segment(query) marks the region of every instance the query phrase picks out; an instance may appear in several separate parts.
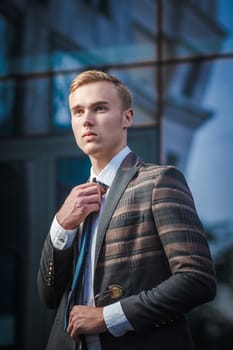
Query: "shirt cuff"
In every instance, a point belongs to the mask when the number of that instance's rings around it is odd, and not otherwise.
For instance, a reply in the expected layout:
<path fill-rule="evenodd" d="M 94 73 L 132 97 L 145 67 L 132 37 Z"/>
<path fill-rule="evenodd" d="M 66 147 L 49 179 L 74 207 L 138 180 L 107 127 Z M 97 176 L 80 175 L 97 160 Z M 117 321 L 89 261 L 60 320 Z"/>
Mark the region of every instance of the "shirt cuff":
<path fill-rule="evenodd" d="M 103 312 L 104 320 L 107 327 L 109 331 L 113 336 L 118 337 L 124 335 L 127 331 L 134 330 L 134 329 L 127 319 L 121 306 L 121 302 L 117 302 L 110 305 L 104 307 Z"/>
<path fill-rule="evenodd" d="M 50 235 L 52 243 L 55 248 L 59 250 L 63 250 L 71 247 L 77 232 L 77 229 L 67 230 L 64 229 L 58 222 L 55 215 L 50 230 Z"/>

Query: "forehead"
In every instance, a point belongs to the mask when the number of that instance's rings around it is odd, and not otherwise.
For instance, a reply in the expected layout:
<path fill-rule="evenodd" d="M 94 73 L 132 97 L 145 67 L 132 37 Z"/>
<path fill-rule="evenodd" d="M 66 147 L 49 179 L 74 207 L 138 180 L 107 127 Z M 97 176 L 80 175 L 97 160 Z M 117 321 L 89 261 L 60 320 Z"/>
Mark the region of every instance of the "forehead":
<path fill-rule="evenodd" d="M 105 81 L 99 81 L 101 82 L 96 82 L 85 84 L 79 87 L 74 91 L 70 94 L 70 104 L 90 104 L 95 103 L 99 101 L 105 101 L 109 103 L 109 104 L 114 103 L 120 103 L 120 99 L 118 94 L 117 89 L 113 83 Z"/>

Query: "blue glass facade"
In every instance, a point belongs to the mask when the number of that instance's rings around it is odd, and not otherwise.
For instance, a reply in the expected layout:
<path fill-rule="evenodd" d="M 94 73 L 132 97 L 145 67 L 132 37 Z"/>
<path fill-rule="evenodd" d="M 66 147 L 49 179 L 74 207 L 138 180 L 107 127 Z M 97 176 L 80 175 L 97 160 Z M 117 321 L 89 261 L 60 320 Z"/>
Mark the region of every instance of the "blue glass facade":
<path fill-rule="evenodd" d="M 129 145 L 149 161 L 174 164 L 184 172 L 194 196 L 198 211 L 206 230 L 216 267 L 218 282 L 218 294 L 214 301 L 194 311 L 190 316 L 197 350 L 232 349 L 233 343 L 233 272 L 233 163 L 232 158 L 233 136 L 232 107 L 233 45 L 232 2 L 225 0 L 149 0 L 145 1 L 121 0 L 96 1 L 92 0 L 47 1 L 2 0 L 0 6 L 0 168 L 1 220 L 3 229 L 0 239 L 1 280 L 5 287 L 4 292 L 7 296 L 0 309 L 0 349 L 43 350 L 54 314 L 41 307 L 36 288 L 36 276 L 42 244 L 56 209 L 72 186 L 85 181 L 89 173 L 89 161 L 76 147 L 71 130 L 68 103 L 69 85 L 76 74 L 85 69 L 94 68 L 102 69 L 118 76 L 129 85 L 134 95 L 135 123 L 129 134 Z"/>

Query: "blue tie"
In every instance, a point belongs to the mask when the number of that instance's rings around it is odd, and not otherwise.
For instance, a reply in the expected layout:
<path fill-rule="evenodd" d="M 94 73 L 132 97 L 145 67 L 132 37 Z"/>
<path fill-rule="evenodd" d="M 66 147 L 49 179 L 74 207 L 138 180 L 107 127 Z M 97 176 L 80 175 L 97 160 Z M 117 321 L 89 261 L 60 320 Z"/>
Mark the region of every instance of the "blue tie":
<path fill-rule="evenodd" d="M 64 330 L 66 330 L 68 323 L 69 313 L 71 304 L 71 300 L 73 299 L 77 284 L 79 279 L 82 278 L 83 272 L 83 268 L 86 257 L 88 252 L 89 244 L 89 240 L 91 233 L 92 226 L 93 216 L 94 213 L 92 213 L 86 218 L 85 222 L 81 244 L 79 255 L 77 260 L 74 274 L 70 292 L 68 298 L 65 311 L 64 322 Z M 107 190 L 108 186 L 99 181 L 95 178 L 93 178 L 93 182 L 96 182 Z"/>
<path fill-rule="evenodd" d="M 85 227 L 82 240 L 79 254 L 76 265 L 72 283 L 71 289 L 69 294 L 65 311 L 64 326 L 64 330 L 66 330 L 68 324 L 69 310 L 70 309 L 71 301 L 74 296 L 74 294 L 79 278 L 82 277 L 82 274 L 84 262 L 88 251 L 88 244 L 90 236 L 92 224 L 92 212 L 86 219 L 85 223 Z"/>

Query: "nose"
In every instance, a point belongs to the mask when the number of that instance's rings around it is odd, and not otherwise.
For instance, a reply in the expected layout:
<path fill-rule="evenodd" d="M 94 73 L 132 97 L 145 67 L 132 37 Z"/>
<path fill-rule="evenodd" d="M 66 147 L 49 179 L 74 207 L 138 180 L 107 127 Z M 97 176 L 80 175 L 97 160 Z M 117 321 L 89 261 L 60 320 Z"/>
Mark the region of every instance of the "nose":
<path fill-rule="evenodd" d="M 92 125 L 94 124 L 93 113 L 89 110 L 85 110 L 85 112 L 83 118 L 83 125 L 86 126 Z"/>

